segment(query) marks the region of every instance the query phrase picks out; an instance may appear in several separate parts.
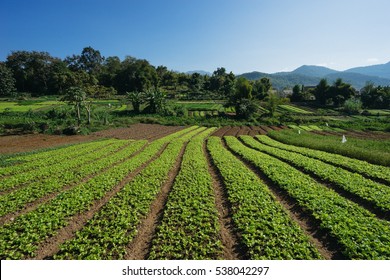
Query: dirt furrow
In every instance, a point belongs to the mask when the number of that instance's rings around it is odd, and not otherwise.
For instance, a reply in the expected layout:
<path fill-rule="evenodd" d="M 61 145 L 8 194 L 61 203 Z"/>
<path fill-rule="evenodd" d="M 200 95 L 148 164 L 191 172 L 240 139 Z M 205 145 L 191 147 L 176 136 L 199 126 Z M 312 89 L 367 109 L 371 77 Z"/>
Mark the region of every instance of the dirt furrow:
<path fill-rule="evenodd" d="M 228 199 L 227 189 L 223 183 L 223 179 L 217 168 L 213 162 L 210 154 L 204 144 L 203 148 L 208 162 L 208 166 L 209 172 L 212 177 L 216 208 L 217 208 L 221 239 L 224 254 L 223 259 L 228 260 L 243 260 L 248 259 L 246 246 L 240 242 L 241 239 L 235 228 L 232 218 L 232 214 L 231 207 L 230 203 Z"/>
<path fill-rule="evenodd" d="M 177 160 L 174 166 L 168 174 L 168 178 L 161 188 L 159 193 L 153 203 L 151 204 L 149 212 L 139 226 L 137 230 L 137 234 L 132 241 L 127 247 L 127 252 L 124 259 L 133 260 L 141 260 L 146 259 L 149 253 L 150 249 L 152 245 L 152 241 L 155 234 L 156 228 L 161 221 L 166 203 L 170 192 L 172 188 L 175 179 L 180 170 L 180 168 L 187 143 L 185 143 L 182 148 L 180 152 Z"/>
<path fill-rule="evenodd" d="M 91 218 L 114 196 L 128 183 L 148 165 L 153 161 L 158 158 L 165 149 L 168 144 L 165 144 L 156 155 L 149 160 L 134 171 L 128 174 L 126 178 L 124 179 L 104 196 L 104 197 L 99 200 L 95 201 L 91 207 L 86 211 L 73 216 L 69 220 L 67 225 L 59 230 L 58 230 L 57 234 L 47 239 L 38 249 L 34 258 L 38 260 L 43 259 L 51 259 L 53 255 L 59 251 L 59 246 L 67 240 L 74 238 L 76 232 L 82 229 Z"/>

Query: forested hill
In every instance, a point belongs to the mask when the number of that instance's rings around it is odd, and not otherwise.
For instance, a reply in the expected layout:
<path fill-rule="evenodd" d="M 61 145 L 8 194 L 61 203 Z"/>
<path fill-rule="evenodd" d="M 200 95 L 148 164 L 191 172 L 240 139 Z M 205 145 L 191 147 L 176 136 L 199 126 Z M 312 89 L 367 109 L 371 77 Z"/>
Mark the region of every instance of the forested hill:
<path fill-rule="evenodd" d="M 332 84 L 336 79 L 341 78 L 345 82 L 349 83 L 357 89 L 361 89 L 369 81 L 377 85 L 387 86 L 390 85 L 390 62 L 386 64 L 349 69 L 345 71 L 338 71 L 325 67 L 304 65 L 290 72 L 282 72 L 271 74 L 259 72 L 251 72 L 239 75 L 251 80 L 255 80 L 264 77 L 266 77 L 270 79 L 274 88 L 279 89 L 287 87 L 292 87 L 297 84 L 302 84 L 308 86 L 312 86 L 317 85 L 322 78 L 326 78 Z"/>

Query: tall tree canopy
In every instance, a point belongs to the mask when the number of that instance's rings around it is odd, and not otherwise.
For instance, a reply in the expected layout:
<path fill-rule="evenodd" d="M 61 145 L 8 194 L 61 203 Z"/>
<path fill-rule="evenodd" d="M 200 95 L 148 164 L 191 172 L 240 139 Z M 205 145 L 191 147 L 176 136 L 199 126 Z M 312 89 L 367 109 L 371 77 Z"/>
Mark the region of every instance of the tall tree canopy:
<path fill-rule="evenodd" d="M 13 78 L 13 74 L 11 70 L 3 63 L 0 63 L 0 96 L 8 96 L 12 95 L 16 92 L 15 83 L 15 79 Z"/>

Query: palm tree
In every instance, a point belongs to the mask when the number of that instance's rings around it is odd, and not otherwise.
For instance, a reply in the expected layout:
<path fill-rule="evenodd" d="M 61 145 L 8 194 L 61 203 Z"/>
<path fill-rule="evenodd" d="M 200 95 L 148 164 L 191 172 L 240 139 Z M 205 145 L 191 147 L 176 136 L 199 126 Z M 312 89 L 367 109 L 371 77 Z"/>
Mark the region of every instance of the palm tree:
<path fill-rule="evenodd" d="M 144 93 L 135 91 L 133 92 L 127 92 L 127 99 L 131 102 L 134 112 L 138 114 L 139 112 L 140 114 L 140 107 L 143 102 L 144 104 L 144 97 L 145 99 Z"/>

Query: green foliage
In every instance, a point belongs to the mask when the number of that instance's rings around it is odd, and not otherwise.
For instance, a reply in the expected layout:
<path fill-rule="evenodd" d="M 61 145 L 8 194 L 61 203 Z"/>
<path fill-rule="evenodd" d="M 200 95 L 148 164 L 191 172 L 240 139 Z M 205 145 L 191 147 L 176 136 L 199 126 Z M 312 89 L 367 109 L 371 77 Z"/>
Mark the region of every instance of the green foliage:
<path fill-rule="evenodd" d="M 143 217 L 147 215 L 150 205 L 153 201 L 164 183 L 168 179 L 168 174 L 175 162 L 184 142 L 200 131 L 191 127 L 192 131 L 178 139 L 173 140 L 159 157 L 149 165 L 130 182 L 123 187 L 88 223 L 83 229 L 76 233 L 76 237 L 68 241 L 62 245 L 60 251 L 55 255 L 55 259 L 120 259 L 125 258 L 126 246 L 134 237 L 137 233 L 137 229 Z M 166 140 L 153 142 L 147 149 L 159 147 Z"/>
<path fill-rule="evenodd" d="M 154 114 L 163 112 L 166 106 L 166 94 L 160 90 L 155 89 L 151 89 L 146 91 L 144 95 L 145 101 L 147 105 L 145 109 L 143 110 L 147 113 L 149 113 Z"/>
<path fill-rule="evenodd" d="M 127 92 L 127 100 L 129 100 L 131 102 L 133 109 L 136 114 L 140 113 L 140 108 L 143 103 L 144 103 L 145 95 L 143 92 Z"/>
<path fill-rule="evenodd" d="M 0 96 L 2 97 L 7 96 L 11 96 L 15 95 L 16 91 L 15 84 L 15 80 L 12 72 L 5 64 L 0 62 Z"/>
<path fill-rule="evenodd" d="M 325 181 L 333 184 L 344 190 L 357 196 L 365 200 L 376 208 L 385 213 L 390 211 L 390 188 L 381 184 L 365 178 L 361 174 L 354 173 L 321 161 L 294 152 L 282 150 L 278 148 L 268 146 L 261 143 L 248 136 L 240 136 L 244 143 L 255 149 L 266 153 L 288 162 L 297 167 L 302 169 L 306 172 L 313 174 Z M 390 169 L 386 172 L 390 175 Z"/>
<path fill-rule="evenodd" d="M 362 103 L 360 100 L 360 99 L 355 98 L 351 98 L 347 100 L 346 100 L 343 106 L 343 110 L 349 114 L 359 114 L 362 109 Z"/>
<path fill-rule="evenodd" d="M 349 259 L 388 259 L 390 256 L 390 222 L 379 219 L 367 210 L 339 195 L 332 190 L 327 188 L 320 184 L 309 176 L 302 173 L 288 164 L 266 154 L 247 147 L 240 142 L 237 138 L 231 137 L 225 137 L 227 144 L 233 151 L 249 161 L 262 171 L 271 181 L 285 191 L 288 195 L 296 200 L 298 205 L 304 209 L 319 222 L 319 227 L 329 232 L 337 241 L 340 250 L 345 257 Z"/>
<path fill-rule="evenodd" d="M 265 77 L 263 77 L 259 79 L 254 81 L 252 84 L 252 93 L 255 99 L 262 100 L 266 98 L 268 94 L 272 87 L 271 80 Z"/>
<path fill-rule="evenodd" d="M 244 243 L 248 249 L 248 259 L 320 259 L 321 257 L 319 253 L 308 240 L 307 236 L 304 233 L 290 218 L 283 208 L 276 200 L 267 187 L 259 178 L 234 156 L 222 146 L 221 139 L 216 137 L 210 137 L 207 146 L 212 158 L 222 177 L 224 185 L 227 189 L 227 193 L 229 202 L 232 206 L 232 218 L 234 223 L 238 229 Z"/>
<path fill-rule="evenodd" d="M 216 128 L 211 128 L 203 132 L 192 139 L 187 146 L 184 154 L 179 174 L 177 175 L 173 186 L 168 198 L 163 218 L 157 229 L 156 238 L 154 239 L 149 258 L 152 259 L 217 259 L 221 256 L 222 250 L 222 246 L 219 237 L 219 230 L 217 214 L 212 186 L 212 179 L 208 171 L 208 165 L 203 150 L 203 142 L 205 138 L 213 132 Z"/>
<path fill-rule="evenodd" d="M 363 175 L 367 177 L 378 179 L 382 181 L 386 181 L 390 185 L 390 168 L 382 166 L 368 163 L 368 162 L 359 160 L 344 156 L 338 154 L 325 152 L 323 151 L 290 145 L 287 145 L 281 142 L 276 141 L 264 135 L 261 136 L 257 136 L 257 138 L 260 142 L 273 147 L 279 148 L 284 150 L 296 152 L 306 156 L 320 160 L 334 165 L 339 166 L 352 171 Z"/>
<path fill-rule="evenodd" d="M 274 117 L 278 106 L 283 103 L 283 99 L 279 97 L 276 93 L 271 93 L 273 92 L 269 93 L 265 100 L 265 102 L 264 106 L 266 110 L 268 110 L 269 115 L 272 117 Z"/>
<path fill-rule="evenodd" d="M 375 164 L 390 166 L 390 148 L 389 141 L 365 140 L 349 137 L 347 143 L 341 143 L 341 136 L 329 136 L 318 135 L 301 131 L 299 135 L 296 130 L 282 130 L 280 131 L 273 131 L 268 134 L 272 138 L 284 143 L 293 145 L 306 147 L 309 148 L 338 154 L 366 161 Z"/>
<path fill-rule="evenodd" d="M 330 104 L 336 107 L 343 106 L 344 102 L 354 96 L 355 92 L 351 85 L 347 83 L 344 83 L 339 77 L 332 86 L 329 86 L 326 79 L 322 79 L 316 87 L 314 91 L 314 94 L 318 103 L 324 105 Z"/>
<path fill-rule="evenodd" d="M 389 86 L 385 87 L 380 87 L 382 86 L 375 87 L 373 83 L 367 83 L 363 89 L 362 90 L 361 95 L 361 99 L 364 107 L 367 108 L 378 108 L 389 109 L 390 107 L 390 88 Z"/>
<path fill-rule="evenodd" d="M 87 98 L 85 91 L 80 88 L 76 87 L 72 87 L 67 90 L 65 94 L 61 99 L 61 101 L 65 101 L 69 103 L 67 104 L 74 105 L 76 113 L 78 126 L 79 125 L 81 124 L 81 107 L 84 106 Z"/>

